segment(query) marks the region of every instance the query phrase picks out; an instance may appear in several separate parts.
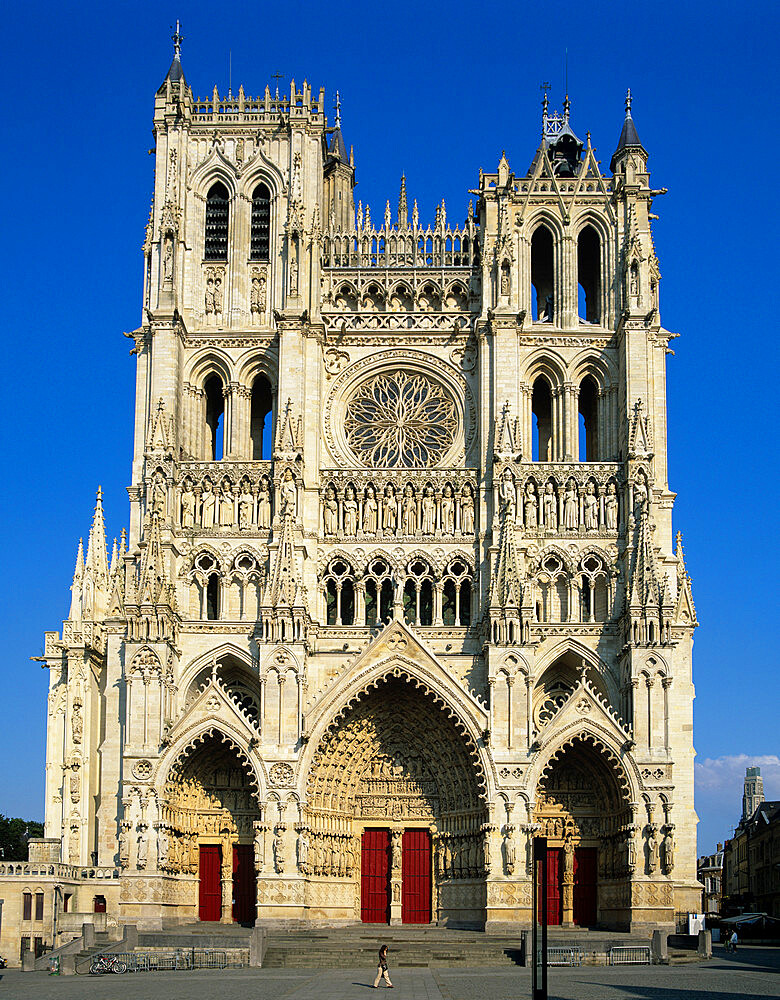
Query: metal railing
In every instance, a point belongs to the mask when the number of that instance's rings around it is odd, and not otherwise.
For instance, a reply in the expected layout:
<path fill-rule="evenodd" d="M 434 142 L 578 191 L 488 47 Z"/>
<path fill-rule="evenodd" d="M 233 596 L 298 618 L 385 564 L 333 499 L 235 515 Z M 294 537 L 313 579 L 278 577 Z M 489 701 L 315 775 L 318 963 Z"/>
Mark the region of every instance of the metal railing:
<path fill-rule="evenodd" d="M 126 965 L 126 972 L 186 971 L 191 970 L 237 968 L 248 964 L 242 957 L 229 955 L 225 950 L 217 950 L 197 948 L 163 951 L 136 951 L 128 953 L 112 953 L 106 957 Z M 93 963 L 98 956 L 92 956 L 89 963 Z"/>
<path fill-rule="evenodd" d="M 547 962 L 548 966 L 568 966 L 577 967 L 582 965 L 584 960 L 584 953 L 582 949 L 578 947 L 547 947 Z"/>
<path fill-rule="evenodd" d="M 649 946 L 614 946 L 609 949 L 609 965 L 647 965 L 651 964 L 651 950 Z"/>

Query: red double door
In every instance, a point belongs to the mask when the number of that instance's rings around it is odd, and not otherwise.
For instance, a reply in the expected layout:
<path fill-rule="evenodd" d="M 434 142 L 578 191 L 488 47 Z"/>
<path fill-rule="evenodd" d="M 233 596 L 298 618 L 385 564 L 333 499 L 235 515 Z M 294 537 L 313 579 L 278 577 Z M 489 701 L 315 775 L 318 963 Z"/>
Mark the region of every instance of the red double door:
<path fill-rule="evenodd" d="M 575 848 L 573 867 L 573 922 L 580 926 L 592 926 L 596 924 L 597 916 L 597 852 L 595 848 L 585 848 Z M 542 875 L 547 885 L 547 924 L 555 926 L 561 924 L 563 919 L 563 852 L 561 848 L 548 848 L 546 861 Z M 539 919 L 541 919 L 541 898 L 539 908 Z"/>
<path fill-rule="evenodd" d="M 233 846 L 233 891 L 232 916 L 234 921 L 242 923 L 254 922 L 256 913 L 256 877 L 253 845 L 239 845 Z M 204 921 L 220 921 L 222 913 L 222 891 L 221 878 L 222 854 L 220 845 L 199 845 L 199 920 Z"/>
<path fill-rule="evenodd" d="M 408 829 L 402 835 L 401 919 L 403 923 L 429 923 L 431 919 L 431 839 L 428 830 Z M 367 923 L 390 923 L 390 831 L 386 829 L 368 829 L 363 832 L 361 856 L 361 920 Z"/>

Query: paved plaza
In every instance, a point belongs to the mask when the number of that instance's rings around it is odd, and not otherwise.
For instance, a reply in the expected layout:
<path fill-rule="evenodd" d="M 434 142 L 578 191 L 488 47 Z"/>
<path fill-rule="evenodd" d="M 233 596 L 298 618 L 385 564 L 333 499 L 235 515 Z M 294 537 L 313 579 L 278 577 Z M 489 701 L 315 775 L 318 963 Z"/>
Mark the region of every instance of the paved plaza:
<path fill-rule="evenodd" d="M 350 1000 L 368 996 L 375 970 L 258 970 L 239 970 L 128 974 L 124 976 L 53 977 L 43 973 L 0 972 L 0 996 L 30 1000 L 141 1000 L 160 997 L 169 1000 L 251 1000 Z M 666 967 L 552 969 L 550 976 L 549 1000 L 720 1000 L 780 997 L 780 948 L 743 948 L 733 957 L 717 946 L 712 960 L 703 963 Z M 392 996 L 409 1000 L 503 1000 L 531 997 L 530 970 L 522 968 L 478 969 L 407 969 L 390 965 L 396 992 Z"/>

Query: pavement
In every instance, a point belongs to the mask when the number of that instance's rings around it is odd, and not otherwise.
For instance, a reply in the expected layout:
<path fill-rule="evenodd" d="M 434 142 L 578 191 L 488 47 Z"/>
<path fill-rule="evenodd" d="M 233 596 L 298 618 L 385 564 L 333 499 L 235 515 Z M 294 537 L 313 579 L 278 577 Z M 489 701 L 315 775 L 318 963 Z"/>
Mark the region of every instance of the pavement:
<path fill-rule="evenodd" d="M 349 970 L 239 969 L 64 977 L 10 970 L 0 971 L 0 998 L 19 1000 L 179 1000 L 355 1000 L 369 997 L 376 969 Z M 736 955 L 727 954 L 717 945 L 711 961 L 678 966 L 553 968 L 549 975 L 549 1000 L 723 1000 L 780 997 L 780 948 L 740 946 Z M 394 985 L 394 1000 L 531 1000 L 530 968 L 445 969 L 393 969 L 391 961 L 390 972 Z"/>

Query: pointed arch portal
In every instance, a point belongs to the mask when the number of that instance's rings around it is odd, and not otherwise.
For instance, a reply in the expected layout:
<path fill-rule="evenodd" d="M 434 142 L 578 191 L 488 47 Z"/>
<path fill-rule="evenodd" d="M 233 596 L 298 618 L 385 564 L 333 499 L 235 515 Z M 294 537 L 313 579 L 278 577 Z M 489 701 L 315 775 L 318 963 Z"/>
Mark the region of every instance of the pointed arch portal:
<path fill-rule="evenodd" d="M 482 832 L 486 820 L 485 783 L 476 751 L 432 696 L 402 677 L 387 676 L 350 706 L 327 730 L 313 755 L 307 790 L 311 875 L 339 875 L 338 862 L 333 861 L 333 839 L 350 841 L 346 854 L 354 860 L 361 918 L 366 922 L 386 922 L 391 916 L 405 922 L 424 923 L 434 919 L 438 900 L 441 918 L 447 886 L 467 880 L 483 880 L 485 867 Z"/>
<path fill-rule="evenodd" d="M 539 834 L 547 839 L 547 859 L 544 871 L 548 894 L 548 924 L 594 926 L 616 921 L 616 911 L 627 906 L 631 878 L 636 865 L 633 841 L 633 819 L 628 781 L 621 765 L 599 740 L 583 733 L 568 741 L 551 755 L 542 772 L 537 788 L 534 822 L 539 825 Z"/>

